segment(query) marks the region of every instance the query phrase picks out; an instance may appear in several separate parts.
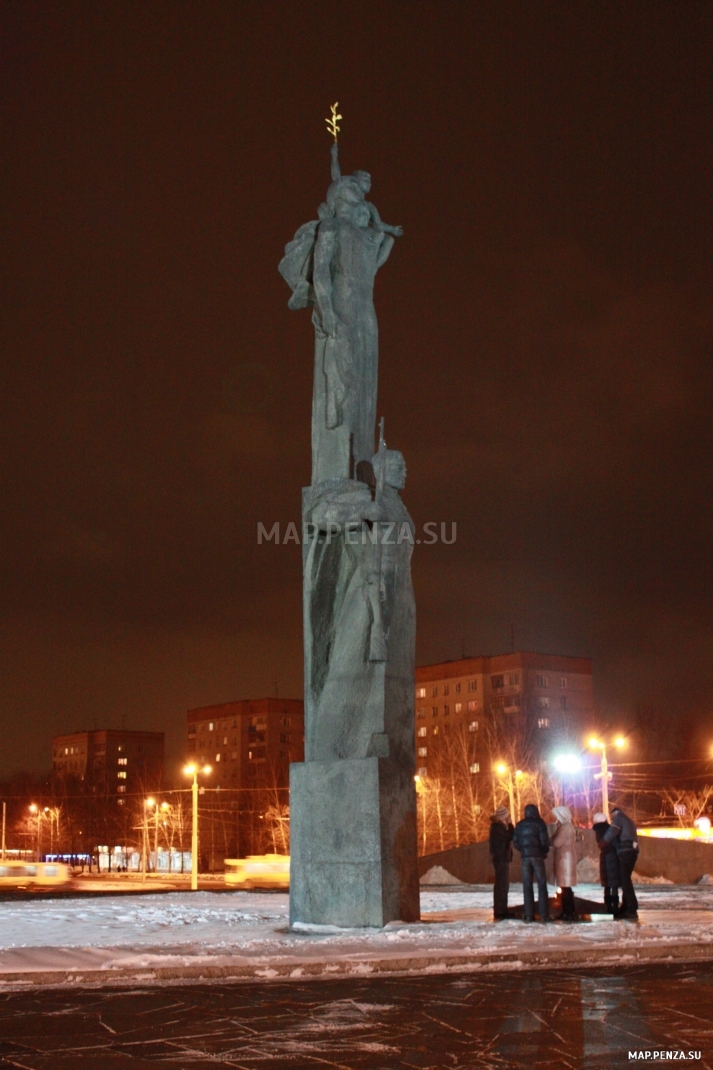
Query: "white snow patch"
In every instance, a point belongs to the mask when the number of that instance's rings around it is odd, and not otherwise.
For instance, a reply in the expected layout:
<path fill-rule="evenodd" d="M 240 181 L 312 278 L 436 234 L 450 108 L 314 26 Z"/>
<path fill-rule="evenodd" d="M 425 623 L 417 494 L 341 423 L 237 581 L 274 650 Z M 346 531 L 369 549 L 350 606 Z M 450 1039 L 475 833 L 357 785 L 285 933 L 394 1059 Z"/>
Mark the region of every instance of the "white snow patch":
<path fill-rule="evenodd" d="M 444 868 L 439 865 L 433 865 L 420 879 L 420 885 L 449 885 L 451 886 L 460 885 L 464 883 L 451 874 Z"/>
<path fill-rule="evenodd" d="M 633 872 L 632 877 L 632 884 L 649 885 L 653 884 L 658 885 L 673 885 L 674 882 L 662 876 L 650 877 Z"/>
<path fill-rule="evenodd" d="M 376 960 L 427 956 L 435 964 L 445 963 L 454 954 L 463 957 L 463 968 L 476 969 L 481 954 L 521 957 L 526 952 L 546 953 L 554 963 L 559 953 L 584 948 L 592 960 L 651 946 L 713 943 L 713 882 L 684 886 L 653 881 L 637 887 L 641 924 L 630 926 L 602 919 L 597 925 L 525 925 L 515 920 L 503 925 L 492 923 L 492 886 L 446 888 L 438 885 L 421 888 L 422 921 L 408 924 L 398 922 L 384 930 L 305 927 L 298 931 L 289 930 L 287 893 L 189 892 L 139 896 L 127 903 L 126 897 L 109 896 L 89 902 L 38 900 L 5 901 L 0 916 L 0 990 L 11 988 L 1 975 L 50 970 L 73 971 L 76 977 L 87 976 L 82 971 L 106 970 L 107 979 L 123 968 L 152 980 L 144 971 L 160 966 L 202 968 L 208 964 L 251 966 L 265 979 L 303 969 L 303 975 L 336 973 L 369 974 Z M 596 884 L 580 884 L 576 890 L 579 897 L 602 903 L 602 889 Z M 510 905 L 522 903 L 521 889 L 510 888 Z M 521 968 L 511 958 L 498 969 Z"/>

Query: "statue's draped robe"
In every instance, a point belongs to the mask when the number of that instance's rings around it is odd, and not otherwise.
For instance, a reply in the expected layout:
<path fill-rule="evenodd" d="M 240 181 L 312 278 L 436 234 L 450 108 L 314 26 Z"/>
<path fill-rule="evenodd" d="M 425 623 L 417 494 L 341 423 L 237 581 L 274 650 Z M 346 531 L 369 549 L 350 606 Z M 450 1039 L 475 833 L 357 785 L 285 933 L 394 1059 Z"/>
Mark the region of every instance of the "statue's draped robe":
<path fill-rule="evenodd" d="M 374 529 L 362 519 L 372 508 L 371 494 L 364 484 L 347 479 L 327 481 L 305 491 L 304 506 L 305 529 L 312 533 L 304 548 L 305 697 L 307 709 L 305 751 L 306 761 L 386 756 L 390 747 L 413 765 L 413 688 L 415 629 L 415 605 L 410 572 L 410 560 L 413 547 L 413 523 L 396 490 L 386 485 L 382 492 L 379 527 L 380 547 L 380 602 L 388 652 L 387 662 L 369 660 L 370 638 L 375 616 L 368 586 L 373 582 L 376 547 L 371 540 Z"/>
<path fill-rule="evenodd" d="M 374 452 L 378 363 L 378 328 L 373 299 L 374 280 L 377 271 L 388 255 L 394 240 L 369 227 L 358 227 L 344 219 L 334 218 L 320 223 L 314 254 L 314 286 L 316 301 L 313 317 L 315 329 L 315 363 L 312 423 L 313 485 L 327 478 L 349 477 L 357 462 L 370 460 Z M 324 298 L 330 301 L 337 322 L 333 338 L 325 332 L 323 318 Z"/>

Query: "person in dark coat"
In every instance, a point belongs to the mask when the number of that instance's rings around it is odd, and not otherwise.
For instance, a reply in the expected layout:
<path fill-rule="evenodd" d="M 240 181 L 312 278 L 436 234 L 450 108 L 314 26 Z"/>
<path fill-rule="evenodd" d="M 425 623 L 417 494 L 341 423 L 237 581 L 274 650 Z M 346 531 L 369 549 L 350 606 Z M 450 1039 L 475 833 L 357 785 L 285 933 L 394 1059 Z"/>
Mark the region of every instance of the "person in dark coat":
<path fill-rule="evenodd" d="M 536 804 L 529 804 L 525 807 L 524 818 L 515 825 L 513 840 L 514 845 L 521 855 L 522 878 L 524 902 L 524 921 L 534 922 L 534 908 L 533 879 L 538 883 L 538 911 L 542 922 L 549 922 L 549 904 L 545 866 L 545 859 L 549 851 L 549 839 L 547 826 L 541 817 Z"/>
<path fill-rule="evenodd" d="M 504 920 L 511 916 L 508 912 L 509 872 L 509 866 L 512 859 L 512 843 L 514 830 L 507 807 L 499 807 L 491 817 L 491 823 L 489 835 L 489 846 L 491 858 L 495 870 L 494 891 L 494 921 Z"/>
<path fill-rule="evenodd" d="M 611 808 L 611 818 L 610 827 L 603 836 L 603 841 L 614 846 L 617 856 L 620 871 L 622 891 L 622 909 L 619 917 L 632 920 L 638 919 L 638 904 L 632 881 L 632 875 L 639 853 L 635 823 L 619 807 L 615 806 Z"/>
<path fill-rule="evenodd" d="M 621 885 L 621 877 L 616 849 L 611 843 L 605 842 L 604 837 L 610 826 L 604 813 L 595 813 L 593 823 L 593 828 L 600 853 L 599 860 L 600 882 L 604 890 L 604 902 L 608 912 L 617 917 L 619 909 L 619 889 Z"/>

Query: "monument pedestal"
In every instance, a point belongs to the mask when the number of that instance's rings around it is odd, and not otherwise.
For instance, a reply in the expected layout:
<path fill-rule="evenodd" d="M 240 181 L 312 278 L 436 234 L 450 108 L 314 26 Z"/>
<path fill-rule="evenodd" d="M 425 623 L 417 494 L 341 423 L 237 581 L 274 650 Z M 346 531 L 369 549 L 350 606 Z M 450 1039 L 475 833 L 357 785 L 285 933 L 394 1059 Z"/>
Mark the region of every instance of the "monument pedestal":
<path fill-rule="evenodd" d="M 293 763 L 290 768 L 290 820 L 291 860 L 290 923 L 333 925 L 347 927 L 382 927 L 391 921 L 419 921 L 419 890 L 416 857 L 416 802 L 413 778 L 388 756 Z"/>

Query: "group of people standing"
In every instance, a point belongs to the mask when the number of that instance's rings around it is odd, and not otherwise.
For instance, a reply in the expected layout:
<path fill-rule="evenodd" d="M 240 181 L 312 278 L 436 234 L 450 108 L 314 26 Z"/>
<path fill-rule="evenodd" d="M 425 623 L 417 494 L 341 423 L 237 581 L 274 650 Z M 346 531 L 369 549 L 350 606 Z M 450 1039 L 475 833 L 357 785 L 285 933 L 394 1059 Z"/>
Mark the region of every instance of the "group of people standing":
<path fill-rule="evenodd" d="M 561 921 L 576 921 L 574 890 L 577 883 L 576 833 L 569 808 L 563 805 L 553 808 L 554 823 L 547 826 L 535 804 L 527 804 L 523 818 L 513 827 L 507 807 L 499 807 L 492 816 L 489 840 L 490 852 L 495 872 L 494 893 L 494 920 L 499 921 L 513 917 L 508 911 L 509 867 L 513 857 L 513 846 L 520 852 L 524 903 L 524 922 L 534 922 L 535 909 L 534 886 L 538 892 L 538 911 L 541 922 L 551 921 L 545 862 L 551 848 L 554 855 L 554 879 L 561 891 Z M 632 881 L 632 875 L 638 855 L 638 846 L 635 823 L 618 807 L 612 807 L 610 822 L 602 812 L 594 815 L 593 829 L 599 851 L 600 882 L 604 889 L 604 902 L 608 912 L 619 918 L 633 920 L 638 917 L 638 905 Z M 618 904 L 620 888 L 622 893 L 622 905 Z"/>

